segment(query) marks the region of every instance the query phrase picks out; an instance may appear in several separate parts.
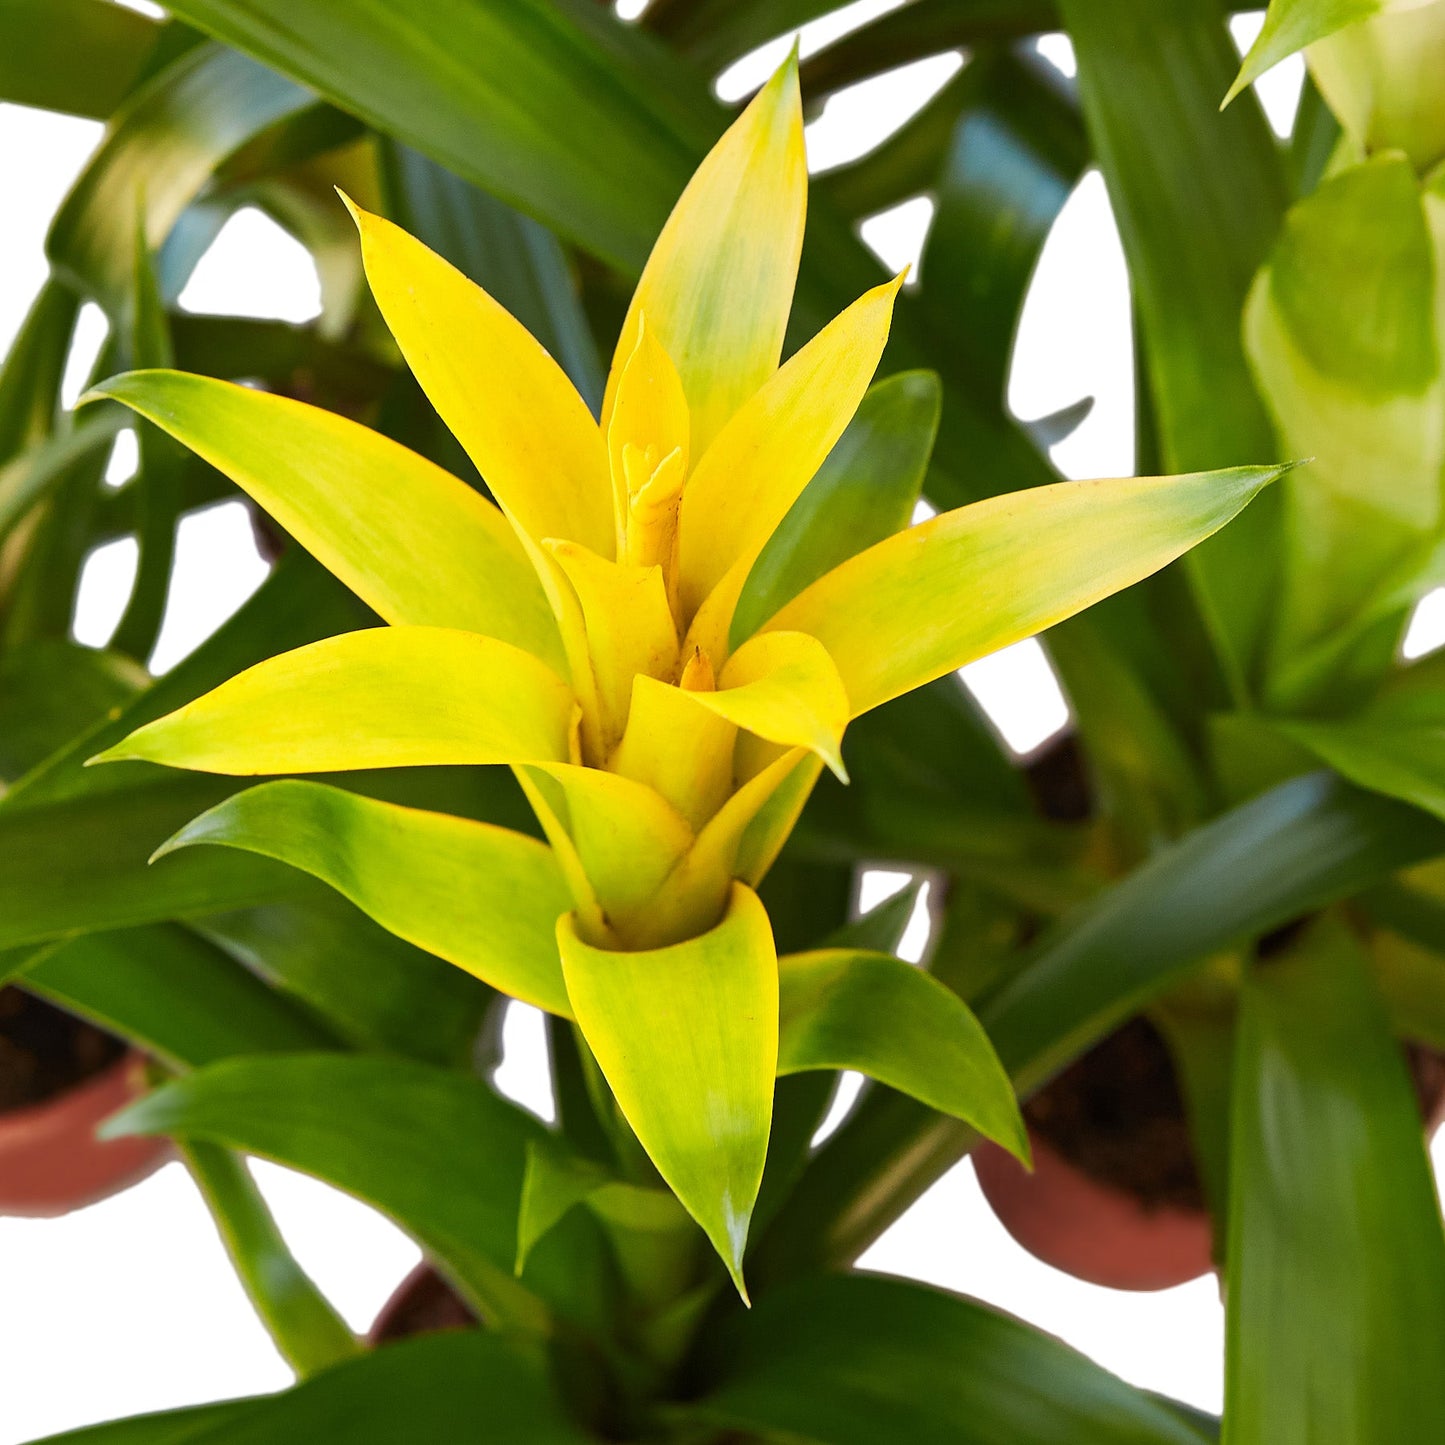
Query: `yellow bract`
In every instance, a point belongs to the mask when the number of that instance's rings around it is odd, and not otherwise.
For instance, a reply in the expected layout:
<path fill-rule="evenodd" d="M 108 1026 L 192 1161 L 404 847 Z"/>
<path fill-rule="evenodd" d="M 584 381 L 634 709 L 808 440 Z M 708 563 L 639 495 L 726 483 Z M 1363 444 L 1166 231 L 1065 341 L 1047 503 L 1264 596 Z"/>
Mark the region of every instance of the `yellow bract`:
<path fill-rule="evenodd" d="M 226 803 L 177 838 L 263 852 L 329 881 L 379 922 L 513 994 L 576 1021 L 633 1131 L 736 1278 L 766 1153 L 779 1048 L 779 975 L 768 917 L 756 894 L 825 764 L 846 780 L 841 744 L 849 718 L 1075 611 L 1156 569 L 1227 521 L 1279 469 L 1046 487 L 943 515 L 827 569 L 802 556 L 792 599 L 751 638 L 731 639 L 734 614 L 756 560 L 849 425 L 884 351 L 901 277 L 871 289 L 779 367 L 803 235 L 806 177 L 796 63 L 787 63 L 705 159 L 662 231 L 623 326 L 599 421 L 536 339 L 478 286 L 391 222 L 353 206 L 367 274 L 381 311 L 422 387 L 477 466 L 497 507 L 448 474 L 352 423 L 224 383 L 160 372 L 131 374 L 97 389 L 135 408 L 222 469 L 393 625 L 324 641 L 253 668 L 103 754 L 241 775 L 466 762 L 511 764 L 548 841 L 366 801 L 314 784 L 267 784 Z M 862 1067 L 1015 1143 L 1022 1134 L 1007 1081 L 977 1025 L 956 997 L 875 962 L 828 960 L 790 975 L 786 1067 Z M 873 999 L 905 1001 L 913 1033 L 893 1035 Z"/>

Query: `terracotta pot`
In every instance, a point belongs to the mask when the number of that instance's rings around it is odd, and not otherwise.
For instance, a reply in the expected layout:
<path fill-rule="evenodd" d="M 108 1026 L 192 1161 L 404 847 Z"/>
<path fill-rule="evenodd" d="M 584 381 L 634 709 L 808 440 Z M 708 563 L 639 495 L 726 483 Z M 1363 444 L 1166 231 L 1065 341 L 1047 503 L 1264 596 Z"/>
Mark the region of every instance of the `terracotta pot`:
<path fill-rule="evenodd" d="M 89 1078 L 41 1102 L 0 1112 L 0 1214 L 34 1217 L 54 1217 L 95 1202 L 133 1184 L 156 1169 L 166 1158 L 170 1147 L 165 1139 L 133 1138 L 102 1142 L 94 1138 L 96 1126 L 144 1092 L 142 1057 L 130 1052 Z"/>
<path fill-rule="evenodd" d="M 421 1262 L 401 1283 L 379 1312 L 367 1336 L 367 1343 L 373 1347 L 392 1341 L 420 1334 L 469 1328 L 478 1322 L 468 1306 L 429 1264 Z"/>
<path fill-rule="evenodd" d="M 1088 1282 L 1125 1290 L 1158 1290 L 1184 1283 L 1211 1270 L 1211 1223 L 1207 1212 L 1167 1205 L 1148 1207 L 1131 1194 L 1095 1180 L 1065 1160 L 1034 1130 L 1030 1130 L 1035 1169 L 1032 1175 L 1000 1147 L 986 1142 L 974 1151 L 973 1160 L 982 1191 L 999 1220 L 1017 1242 L 1040 1260 Z"/>

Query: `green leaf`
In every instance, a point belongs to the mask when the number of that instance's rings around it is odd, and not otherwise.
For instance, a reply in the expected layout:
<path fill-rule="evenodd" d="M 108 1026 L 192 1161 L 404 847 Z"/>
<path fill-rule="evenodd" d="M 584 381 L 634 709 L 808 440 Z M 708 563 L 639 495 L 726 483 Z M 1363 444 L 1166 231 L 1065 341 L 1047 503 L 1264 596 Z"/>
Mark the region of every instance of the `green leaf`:
<path fill-rule="evenodd" d="M 388 930 L 482 978 L 494 987 L 554 1013 L 570 1015 L 555 943 L 556 920 L 571 909 L 570 899 L 550 849 L 534 839 L 488 824 L 381 802 L 317 783 L 294 780 L 263 784 L 233 796 L 184 827 L 161 849 L 162 854 L 206 842 L 275 858 L 324 880 Z"/>
<path fill-rule="evenodd" d="M 1288 56 L 1337 31 L 1381 13 L 1388 7 L 1389 0 L 1271 0 L 1264 23 L 1223 101 L 1226 106 L 1246 87 Z"/>
<path fill-rule="evenodd" d="M 837 665 L 855 715 L 1028 636 L 1155 571 L 1222 527 L 1287 468 L 1243 467 L 1176 477 L 1067 482 L 991 499 L 935 517 L 877 544 L 845 562 L 803 592 L 770 620 L 766 629 L 800 631 L 819 638 Z"/>
<path fill-rule="evenodd" d="M 749 574 L 731 623 L 730 642 L 735 648 L 796 595 L 841 562 L 909 525 L 937 430 L 940 404 L 938 378 L 929 372 L 907 372 L 872 385 L 844 433 L 763 548 Z"/>
<path fill-rule="evenodd" d="M 780 1024 L 778 1071 L 782 1075 L 810 1070 L 856 1070 L 966 1122 L 1026 1161 L 1030 1150 L 1012 1086 L 985 1033 L 962 1000 L 937 979 L 891 955 L 848 949 L 830 949 L 780 957 Z"/>
<path fill-rule="evenodd" d="M 175 1068 L 199 1067 L 232 1056 L 278 1053 L 340 1046 L 323 1025 L 215 948 L 179 927 L 164 925 L 85 935 L 44 952 L 24 970 L 26 987 L 122 1036 Z"/>
<path fill-rule="evenodd" d="M 1236 1058 L 1230 1212 L 1224 1441 L 1229 1445 L 1343 1445 L 1366 1439 L 1427 1442 L 1445 1435 L 1445 1377 L 1435 1368 L 1445 1348 L 1445 1241 L 1415 1100 L 1400 1052 L 1355 941 L 1340 923 L 1326 919 L 1291 953 L 1256 967 L 1245 986 Z"/>
<path fill-rule="evenodd" d="M 90 761 L 144 760 L 233 775 L 567 759 L 573 699 L 571 691 L 546 664 L 510 644 L 459 629 L 434 627 L 390 627 L 360 630 L 317 642 L 258 664 L 172 714 L 148 724 Z"/>
<path fill-rule="evenodd" d="M 144 672 L 125 659 L 60 640 L 43 639 L 0 653 L 0 780 L 15 780 L 129 698 L 148 680 Z"/>
<path fill-rule="evenodd" d="M 664 72 L 676 62 L 587 3 L 549 4 L 539 0 L 450 0 L 402 10 L 382 0 L 315 0 L 300 9 L 277 0 L 180 0 L 173 13 L 302 81 L 389 134 L 425 150 L 450 170 L 540 218 L 603 255 L 636 271 L 695 160 L 720 128 L 721 112 L 704 100 L 679 105 L 675 81 Z M 628 184 L 613 184 L 620 155 L 630 158 Z"/>
<path fill-rule="evenodd" d="M 778 974 L 771 930 L 762 904 L 746 886 L 735 882 L 728 912 L 712 931 L 671 947 L 626 953 L 594 949 L 577 935 L 569 916 L 557 928 L 563 971 L 575 1017 L 621 1109 L 659 1172 L 708 1236 L 745 1299 L 740 1266 L 766 1156 L 777 1055 Z"/>
<path fill-rule="evenodd" d="M 461 628 L 499 638 L 547 660 L 561 670 L 565 665 L 555 624 L 536 574 L 511 528 L 496 507 L 452 475 L 382 435 L 320 408 L 224 381 L 167 371 L 146 371 L 111 379 L 90 393 L 115 399 L 160 427 L 233 480 L 382 617 L 393 624 Z"/>
<path fill-rule="evenodd" d="M 95 119 L 106 119 L 116 109 L 151 61 L 165 31 L 151 19 L 105 0 L 6 0 L 0 7 L 0 98 L 12 103 L 66 112 Z"/>
<path fill-rule="evenodd" d="M 36 1445 L 312 1445 L 344 1439 L 350 1445 L 391 1445 L 409 1438 L 432 1445 L 517 1445 L 585 1445 L 591 1437 L 573 1422 L 554 1391 L 543 1350 L 535 1344 L 480 1330 L 432 1334 L 395 1343 L 333 1368 L 288 1391 L 261 1398 L 146 1417 L 55 1437 Z"/>
<path fill-rule="evenodd" d="M 56 423 L 58 395 L 73 335 L 80 299 L 52 276 L 46 280 L 9 347 L 0 374 L 0 463 L 9 462 L 18 452 L 48 436 Z"/>
<path fill-rule="evenodd" d="M 1245 314 L 1245 342 L 1284 447 L 1313 458 L 1307 474 L 1288 481 L 1283 582 L 1271 652 L 1270 696 L 1277 707 L 1339 705 L 1352 649 L 1366 628 L 1391 611 L 1402 626 L 1407 602 L 1398 594 L 1427 561 L 1440 516 L 1445 396 L 1432 320 L 1436 284 L 1432 242 L 1414 173 L 1404 157 L 1392 153 L 1334 175 L 1289 212 L 1276 248 L 1254 286 Z M 1393 662 L 1394 628 L 1364 663 L 1370 681 Z"/>
<path fill-rule="evenodd" d="M 84 421 L 36 442 L 0 468 L 0 538 L 4 538 L 33 507 L 63 485 L 79 463 L 106 455 L 124 424 L 124 414 L 107 407 L 101 413 L 87 417 Z"/>
<path fill-rule="evenodd" d="M 123 308 L 130 286 L 136 206 L 144 205 L 146 242 L 151 250 L 159 249 L 180 217 L 221 163 L 270 127 L 318 106 L 314 94 L 245 57 L 217 46 L 200 46 L 173 62 L 124 108 L 55 217 L 46 246 L 53 264 L 79 288 L 99 298 L 116 315 Z"/>
<path fill-rule="evenodd" d="M 1324 774 L 1298 777 L 1196 829 L 1062 922 L 1039 942 L 1032 956 L 974 1009 L 1023 1098 L 1204 958 L 1359 891 L 1414 862 L 1445 852 L 1445 827 L 1427 815 Z M 760 1280 L 849 1262 L 976 1142 L 972 1130 L 896 1094 L 876 1090 L 815 1156 L 758 1252 L 754 1273 Z"/>
<path fill-rule="evenodd" d="M 1276 233 L 1287 197 L 1280 151 L 1254 96 L 1245 96 L 1221 117 L 1217 108 L 1236 66 L 1236 56 L 1218 0 L 1179 0 L 1167 6 L 1140 6 L 1132 0 L 1064 0 L 1060 7 L 1077 55 L 1080 93 L 1093 148 L 1107 185 L 1129 266 L 1165 470 L 1180 471 L 1262 462 L 1279 454 L 1245 362 L 1238 321 L 1249 285 Z M 1246 694 L 1274 593 L 1266 560 L 1273 552 L 1271 504 L 1192 557 L 1188 565 L 1232 688 L 1239 696 Z"/>
<path fill-rule="evenodd" d="M 230 1152 L 209 1144 L 193 1143 L 182 1147 L 183 1157 L 211 1211 L 232 1262 L 252 1302 L 284 1357 L 303 1378 L 360 1352 L 359 1342 L 293 1257 L 244 1161 Z"/>
<path fill-rule="evenodd" d="M 471 1077 L 399 1060 L 362 1055 L 300 1055 L 227 1061 L 172 1083 L 132 1106 L 106 1126 L 109 1133 L 163 1134 L 220 1144 L 300 1169 L 363 1199 L 392 1217 L 428 1250 L 485 1319 L 527 1331 L 546 1328 L 549 1310 L 533 1288 L 535 1272 L 564 1264 L 572 1273 L 566 1288 L 579 1297 L 596 1286 L 586 1263 L 552 1249 L 550 1266 L 544 1260 L 560 1231 L 536 1250 L 532 1266 L 520 1282 L 513 1277 L 518 1215 L 527 1144 L 547 1138 L 542 1125 Z"/>
<path fill-rule="evenodd" d="M 1206 1438 L 1170 1410 L 1117 1379 L 1059 1341 L 970 1300 L 887 1278 L 856 1275 L 811 1279 L 768 1294 L 748 1316 L 736 1315 L 703 1344 L 705 1392 L 686 1414 L 737 1429 L 839 1445 L 877 1445 L 883 1441 L 910 1441 L 917 1445 L 1039 1445 L 1043 1441 L 1085 1445 L 1198 1445 Z"/>

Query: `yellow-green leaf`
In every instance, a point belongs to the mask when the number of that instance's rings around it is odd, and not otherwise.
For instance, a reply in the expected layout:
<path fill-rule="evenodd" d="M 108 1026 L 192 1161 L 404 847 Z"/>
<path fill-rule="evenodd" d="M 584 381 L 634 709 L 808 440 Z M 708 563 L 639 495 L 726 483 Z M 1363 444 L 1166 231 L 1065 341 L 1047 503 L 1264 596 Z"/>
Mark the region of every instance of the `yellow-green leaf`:
<path fill-rule="evenodd" d="M 356 631 L 317 642 L 255 665 L 181 709 L 144 726 L 91 761 L 142 759 L 203 771 L 241 775 L 402 766 L 567 760 L 574 705 L 571 693 L 552 670 L 525 651 L 494 639 L 449 628 L 394 627 Z"/>
<path fill-rule="evenodd" d="M 983 1028 L 961 999 L 933 976 L 889 954 L 843 949 L 827 949 L 780 958 L 780 1033 L 778 1070 L 780 1075 L 815 1069 L 854 1069 L 968 1123 L 1027 1162 L 1029 1145 L 1013 1088 Z"/>
<path fill-rule="evenodd" d="M 526 649 L 564 673 L 565 662 L 552 613 L 527 555 L 498 509 L 457 478 L 386 437 L 338 415 L 293 400 L 211 378 L 168 371 L 144 371 L 112 378 L 90 393 L 117 400 L 166 431 L 229 477 L 388 623 L 462 628 L 492 636 Z"/>
<path fill-rule="evenodd" d="M 624 1114 L 661 1175 L 708 1236 L 743 1295 L 742 1258 L 767 1151 L 778 1043 L 778 972 L 771 930 L 763 905 L 749 888 L 735 883 L 727 914 L 711 932 L 669 947 L 639 952 L 610 952 L 592 948 L 579 938 L 569 917 L 558 923 L 558 944 L 573 1012 Z"/>
<path fill-rule="evenodd" d="M 900 278 L 866 292 L 788 360 L 734 415 L 696 465 L 684 491 L 679 523 L 679 565 L 683 605 L 690 615 L 727 573 L 736 573 L 726 620 L 757 556 L 846 429 L 867 390 L 886 343 Z"/>
<path fill-rule="evenodd" d="M 695 172 L 657 239 L 623 325 L 603 413 L 604 427 L 610 419 L 613 395 L 622 367 L 635 347 L 642 315 L 676 366 L 690 410 L 692 455 L 700 457 L 729 419 L 777 368 L 797 274 L 805 217 L 807 178 L 796 62 L 791 58 L 749 104 Z"/>
<path fill-rule="evenodd" d="M 1239 73 L 1224 100 L 1225 105 L 1247 86 L 1288 56 L 1337 31 L 1380 13 L 1389 6 L 1390 0 L 1271 0 L 1261 31 L 1245 57 Z"/>
<path fill-rule="evenodd" d="M 473 460 L 504 511 L 536 541 L 551 537 L 577 541 L 606 557 L 613 556 L 614 530 L 611 490 L 603 435 L 564 372 L 521 323 L 461 272 L 391 222 L 354 206 L 367 276 L 383 317 L 427 396 Z"/>
<path fill-rule="evenodd" d="M 571 905 L 552 850 L 535 839 L 489 824 L 382 802 L 307 780 L 267 782 L 234 795 L 183 827 L 156 855 L 199 844 L 221 845 L 277 859 L 323 880 L 389 931 L 465 970 L 505 993 L 558 1015 L 571 1016 L 555 941 L 556 921 Z"/>
<path fill-rule="evenodd" d="M 765 629 L 807 632 L 820 640 L 838 667 L 855 716 L 1003 647 L 1034 634 L 1151 574 L 1221 527 L 1289 466 L 1239 468 L 1177 476 L 1067 482 L 1009 494 L 946 513 L 887 539 L 845 562 L 806 589 L 771 620 Z"/>

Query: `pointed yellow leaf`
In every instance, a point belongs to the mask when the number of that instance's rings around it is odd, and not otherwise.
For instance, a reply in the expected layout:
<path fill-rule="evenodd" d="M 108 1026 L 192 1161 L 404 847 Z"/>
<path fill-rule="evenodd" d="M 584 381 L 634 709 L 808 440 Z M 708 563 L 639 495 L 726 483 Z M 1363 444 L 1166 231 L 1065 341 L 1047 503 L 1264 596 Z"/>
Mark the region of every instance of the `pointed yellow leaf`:
<path fill-rule="evenodd" d="M 550 849 L 535 839 L 493 825 L 378 801 L 315 782 L 285 780 L 262 784 L 234 795 L 181 829 L 156 855 L 197 844 L 223 845 L 277 859 L 325 881 L 390 932 L 458 966 L 505 993 L 550 1012 L 571 1017 L 555 942 L 556 921 L 571 904 Z"/>
<path fill-rule="evenodd" d="M 568 759 L 574 705 L 571 693 L 551 669 L 526 652 L 494 639 L 449 628 L 393 627 L 352 632 L 311 644 L 254 666 L 186 706 L 137 730 L 92 761 L 143 759 L 202 771 L 240 775 L 446 764 L 475 764 Z"/>
<path fill-rule="evenodd" d="M 634 677 L 641 675 L 661 680 L 673 677 L 678 663 L 678 639 L 661 566 L 633 567 L 604 559 L 575 543 L 548 542 L 548 549 L 572 585 L 580 604 L 597 692 L 599 749 L 604 758 L 622 737 L 630 705 Z"/>
<path fill-rule="evenodd" d="M 596 423 L 563 371 L 521 323 L 463 274 L 393 223 L 353 205 L 367 276 L 382 315 L 427 396 L 472 459 L 504 511 L 535 540 L 551 537 L 575 540 L 605 556 L 613 555 L 614 529 L 605 444 Z"/>
<path fill-rule="evenodd" d="M 764 630 L 804 631 L 821 640 L 843 679 L 854 716 L 1039 631 L 1148 576 L 1224 525 L 1262 489 L 1290 467 L 1245 467 L 1179 476 L 1067 482 L 999 496 L 939 516 L 866 549 L 821 578 L 775 615 Z"/>
<path fill-rule="evenodd" d="M 731 787 L 736 725 L 715 710 L 697 707 L 692 693 L 641 674 L 635 679 L 626 730 L 608 765 L 611 770 L 648 786 L 665 798 L 695 830 L 701 827 L 723 803 Z"/>
<path fill-rule="evenodd" d="M 451 474 L 386 437 L 335 414 L 293 400 L 206 377 L 166 371 L 144 371 L 111 378 L 90 394 L 115 399 L 165 430 L 236 483 L 321 562 L 391 624 L 463 628 L 513 643 L 564 672 L 565 663 L 556 624 L 532 565 L 509 524 L 494 505 Z"/>
<path fill-rule="evenodd" d="M 610 419 L 618 377 L 638 338 L 639 317 L 644 315 L 678 370 L 690 410 L 693 454 L 700 456 L 729 419 L 777 368 L 795 284 L 803 235 L 807 179 L 796 62 L 791 58 L 758 94 L 715 146 L 688 184 L 656 242 L 623 325 L 603 413 L 604 426 Z"/>
<path fill-rule="evenodd" d="M 1013 1087 L 985 1031 L 963 1001 L 936 978 L 890 954 L 832 948 L 780 958 L 780 1075 L 809 1070 L 854 1069 L 966 1122 L 1027 1162 L 1028 1142 Z"/>
<path fill-rule="evenodd" d="M 546 801 L 550 821 L 566 833 L 566 844 L 587 879 L 589 899 L 597 905 L 601 936 L 588 939 L 596 945 L 633 945 L 638 914 L 662 885 L 693 843 L 693 833 L 683 818 L 659 794 L 643 784 L 604 770 L 564 764 L 539 764 L 520 767 Z"/>
<path fill-rule="evenodd" d="M 558 944 L 573 1012 L 623 1113 L 661 1175 L 710 1239 L 745 1298 L 740 1267 L 766 1156 L 777 1058 L 778 982 L 776 955 L 766 912 L 754 892 L 734 884 L 727 913 L 714 930 L 680 944 L 649 951 L 607 953 L 580 940 L 569 917 L 558 924 Z"/>
<path fill-rule="evenodd" d="M 617 525 L 617 558 L 642 565 L 667 559 L 661 545 L 653 547 L 646 556 L 627 552 L 628 533 L 665 530 L 668 545 L 675 527 L 676 500 L 689 463 L 689 422 L 687 404 L 676 369 L 656 336 L 641 317 L 635 346 L 622 369 L 608 426 L 607 438 Z M 658 510 L 657 502 L 640 496 L 662 462 L 676 453 L 676 460 L 670 464 L 678 484 L 669 497 L 657 499 L 671 511 L 669 517 L 656 519 L 647 514 Z M 634 507 L 642 511 L 635 526 L 630 524 Z M 672 524 L 660 528 L 659 520 Z"/>
<path fill-rule="evenodd" d="M 685 615 L 691 616 L 727 572 L 740 569 L 739 589 L 757 556 L 837 442 L 860 405 L 886 344 L 900 277 L 865 293 L 795 354 L 737 412 L 695 466 L 684 493 L 679 525 L 680 588 Z"/>
<path fill-rule="evenodd" d="M 761 738 L 786 747 L 802 746 L 816 752 L 842 780 L 847 781 L 839 745 L 849 718 L 849 700 L 832 659 L 816 639 L 803 633 L 766 632 L 749 640 L 728 660 L 715 691 L 685 692 L 686 698 Z"/>

